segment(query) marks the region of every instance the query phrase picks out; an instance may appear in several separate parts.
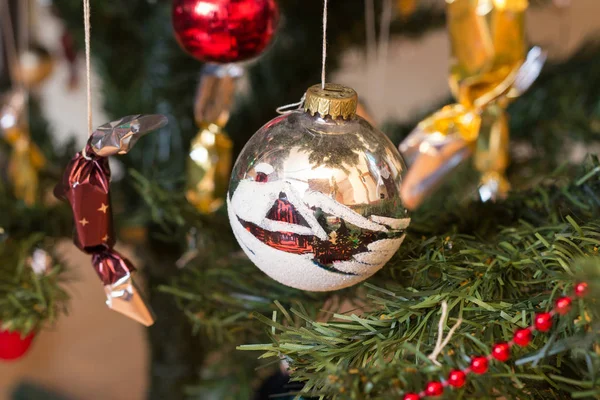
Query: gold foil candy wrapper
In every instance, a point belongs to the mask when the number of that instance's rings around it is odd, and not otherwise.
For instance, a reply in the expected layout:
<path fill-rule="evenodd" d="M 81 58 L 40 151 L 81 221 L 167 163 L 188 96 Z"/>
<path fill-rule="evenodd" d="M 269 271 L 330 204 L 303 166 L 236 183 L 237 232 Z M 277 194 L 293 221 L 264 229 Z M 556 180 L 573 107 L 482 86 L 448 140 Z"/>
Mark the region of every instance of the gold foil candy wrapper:
<path fill-rule="evenodd" d="M 232 165 L 232 152 L 233 144 L 231 140 L 222 128 L 226 125 L 234 98 L 237 80 L 244 72 L 239 66 L 207 64 L 202 71 L 194 108 L 195 119 L 200 129 L 198 133 L 191 143 L 187 164 L 187 175 L 186 196 L 188 200 L 201 213 L 208 214 L 216 211 L 224 204 Z"/>
<path fill-rule="evenodd" d="M 225 132 L 217 124 L 210 124 L 201 129 L 197 135 L 192 141 L 187 163 L 187 185 L 186 196 L 189 202 L 201 212 L 206 214 L 214 212 L 221 207 L 224 203 L 229 181 L 232 163 L 232 150 L 233 144 Z"/>
<path fill-rule="evenodd" d="M 24 137 L 15 142 L 9 161 L 8 174 L 10 180 L 13 188 L 14 194 L 17 199 L 23 200 L 26 205 L 31 206 L 35 204 L 38 197 L 39 180 L 38 177 L 38 169 L 32 160 L 31 145 L 29 139 Z"/>
<path fill-rule="evenodd" d="M 484 110 L 481 117 L 482 123 L 476 146 L 476 151 L 474 157 L 474 163 L 475 167 L 482 175 L 479 190 L 480 197 L 482 201 L 495 200 L 506 197 L 510 188 L 510 184 L 505 176 L 505 172 L 509 164 L 509 134 L 508 117 L 506 112 L 501 106 L 493 105 Z"/>
<path fill-rule="evenodd" d="M 425 120 L 401 143 L 400 148 L 410 167 L 403 185 L 402 192 L 408 208 L 416 208 L 460 162 L 475 154 L 474 165 L 481 174 L 480 195 L 484 201 L 505 196 L 510 187 L 504 175 L 509 161 L 509 134 L 507 117 L 505 109 L 509 102 L 527 90 L 538 76 L 547 56 L 539 47 L 533 47 L 526 56 L 525 25 L 525 12 L 528 6 L 528 0 L 446 0 L 448 24 L 453 58 L 450 74 L 450 86 L 458 104 L 447 106 Z"/>
<path fill-rule="evenodd" d="M 194 114 L 197 125 L 202 126 L 210 123 L 215 124 L 220 127 L 224 127 L 228 120 L 235 93 L 237 79 L 243 75 L 243 69 L 236 65 L 226 65 L 206 64 L 202 70 L 199 84 L 197 90 L 194 108 Z"/>
<path fill-rule="evenodd" d="M 528 6 L 528 0 L 447 0 L 447 20 L 453 58 L 450 77 L 450 86 L 458 102 L 466 106 L 472 105 L 479 96 L 495 92 L 500 84 L 524 62 L 526 50 L 525 31 L 525 12 Z"/>
<path fill-rule="evenodd" d="M 473 154 L 474 140 L 477 136 L 481 123 L 481 119 L 476 113 L 468 111 L 463 106 L 456 104 L 447 106 L 423 121 L 416 127 L 402 143 L 399 148 L 405 159 L 410 166 L 401 187 L 401 196 L 407 209 L 415 209 L 442 183 L 447 176 Z"/>

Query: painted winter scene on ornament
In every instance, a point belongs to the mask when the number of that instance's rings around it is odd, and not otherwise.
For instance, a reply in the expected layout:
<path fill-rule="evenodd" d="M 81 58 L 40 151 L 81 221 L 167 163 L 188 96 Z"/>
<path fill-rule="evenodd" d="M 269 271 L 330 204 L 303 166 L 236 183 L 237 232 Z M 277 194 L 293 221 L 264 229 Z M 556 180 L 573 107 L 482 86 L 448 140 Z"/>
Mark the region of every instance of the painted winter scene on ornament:
<path fill-rule="evenodd" d="M 227 200 L 228 214 L 233 231 L 240 245 L 249 258 L 266 274 L 283 284 L 306 291 L 329 291 L 348 287 L 366 279 L 385 265 L 401 245 L 410 220 L 400 197 L 400 186 L 405 167 L 403 160 L 389 139 L 359 116 L 332 119 L 302 111 L 295 111 L 271 120 L 253 136 L 243 149 L 234 167 Z"/>

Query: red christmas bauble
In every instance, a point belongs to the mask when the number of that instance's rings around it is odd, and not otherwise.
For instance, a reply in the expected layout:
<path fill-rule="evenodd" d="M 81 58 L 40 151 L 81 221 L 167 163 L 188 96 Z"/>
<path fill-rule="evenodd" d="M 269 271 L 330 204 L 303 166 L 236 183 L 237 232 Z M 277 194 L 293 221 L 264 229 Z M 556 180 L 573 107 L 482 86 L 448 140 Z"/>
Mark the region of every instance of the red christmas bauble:
<path fill-rule="evenodd" d="M 20 332 L 16 331 L 10 332 L 6 330 L 0 330 L 0 360 L 15 360 L 21 358 L 28 350 L 31 345 L 32 341 L 35 336 L 35 331 L 22 338 Z"/>
<path fill-rule="evenodd" d="M 275 0 L 173 0 L 172 21 L 176 37 L 181 46 L 190 54 L 201 61 L 222 63 L 237 62 L 253 58 L 259 55 L 267 46 L 273 37 L 277 26 L 279 14 L 278 7 Z"/>

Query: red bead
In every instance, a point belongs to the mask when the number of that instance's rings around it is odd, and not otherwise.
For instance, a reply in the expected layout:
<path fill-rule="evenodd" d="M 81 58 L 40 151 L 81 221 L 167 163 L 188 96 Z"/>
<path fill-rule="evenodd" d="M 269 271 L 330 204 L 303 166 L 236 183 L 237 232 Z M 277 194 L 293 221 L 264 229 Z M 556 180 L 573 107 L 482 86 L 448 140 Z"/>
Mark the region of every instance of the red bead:
<path fill-rule="evenodd" d="M 463 371 L 459 370 L 453 370 L 449 373 L 448 379 L 448 383 L 452 386 L 457 388 L 461 387 L 465 384 L 466 380 L 466 375 Z"/>
<path fill-rule="evenodd" d="M 0 330 L 0 360 L 15 360 L 21 358 L 28 350 L 35 336 L 35 331 L 22 338 L 20 332 L 14 331 L 10 332 L 6 330 Z"/>
<path fill-rule="evenodd" d="M 499 361 L 503 362 L 507 361 L 510 357 L 510 345 L 507 343 L 501 343 L 494 345 L 492 351 L 492 356 Z"/>
<path fill-rule="evenodd" d="M 403 400 L 419 400 L 420 398 L 420 396 L 418 394 L 414 393 L 408 393 L 404 395 Z"/>
<path fill-rule="evenodd" d="M 563 315 L 567 314 L 570 311 L 572 302 L 571 298 L 567 297 L 561 297 L 556 301 L 555 306 L 555 310 L 558 314 Z"/>
<path fill-rule="evenodd" d="M 440 396 L 443 392 L 443 386 L 440 382 L 435 381 L 431 382 L 430 382 L 426 385 L 425 392 L 427 396 Z"/>
<path fill-rule="evenodd" d="M 473 372 L 477 374 L 483 374 L 487 372 L 489 363 L 487 358 L 482 356 L 477 356 L 479 357 L 474 357 L 472 358 L 470 367 Z"/>
<path fill-rule="evenodd" d="M 513 339 L 516 344 L 523 347 L 528 345 L 531 341 L 532 337 L 532 333 L 530 329 L 520 329 L 515 332 Z"/>
<path fill-rule="evenodd" d="M 172 10 L 172 22 L 176 37 L 183 49 L 196 58 L 202 61 L 223 63 L 236 62 L 253 58 L 259 55 L 267 46 L 273 37 L 277 27 L 279 16 L 278 6 L 275 0 L 174 0 Z"/>
<path fill-rule="evenodd" d="M 588 288 L 588 284 L 585 282 L 580 282 L 575 285 L 575 289 L 574 289 L 576 296 L 581 297 L 585 296 L 587 293 Z"/>
<path fill-rule="evenodd" d="M 535 316 L 535 324 L 534 324 L 536 329 L 542 332 L 546 332 L 550 330 L 552 326 L 552 315 L 549 313 L 540 313 Z"/>

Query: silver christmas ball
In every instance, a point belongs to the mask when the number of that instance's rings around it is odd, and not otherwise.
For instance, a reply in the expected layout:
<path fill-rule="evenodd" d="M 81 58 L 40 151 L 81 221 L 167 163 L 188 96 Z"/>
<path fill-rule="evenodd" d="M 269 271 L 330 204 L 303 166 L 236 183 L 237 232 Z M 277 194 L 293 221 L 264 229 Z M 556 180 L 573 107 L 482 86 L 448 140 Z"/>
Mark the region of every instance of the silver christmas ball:
<path fill-rule="evenodd" d="M 410 219 L 400 196 L 400 188 L 405 167 L 404 161 L 395 147 L 385 135 L 356 114 L 357 96 L 353 89 L 329 83 L 324 90 L 319 86 L 309 87 L 303 111 L 294 111 L 271 120 L 251 138 L 242 151 L 234 167 L 227 198 L 228 214 L 233 231 L 244 252 L 266 274 L 285 285 L 309 291 L 329 291 L 351 286 L 369 277 L 385 265 L 401 245 Z"/>

